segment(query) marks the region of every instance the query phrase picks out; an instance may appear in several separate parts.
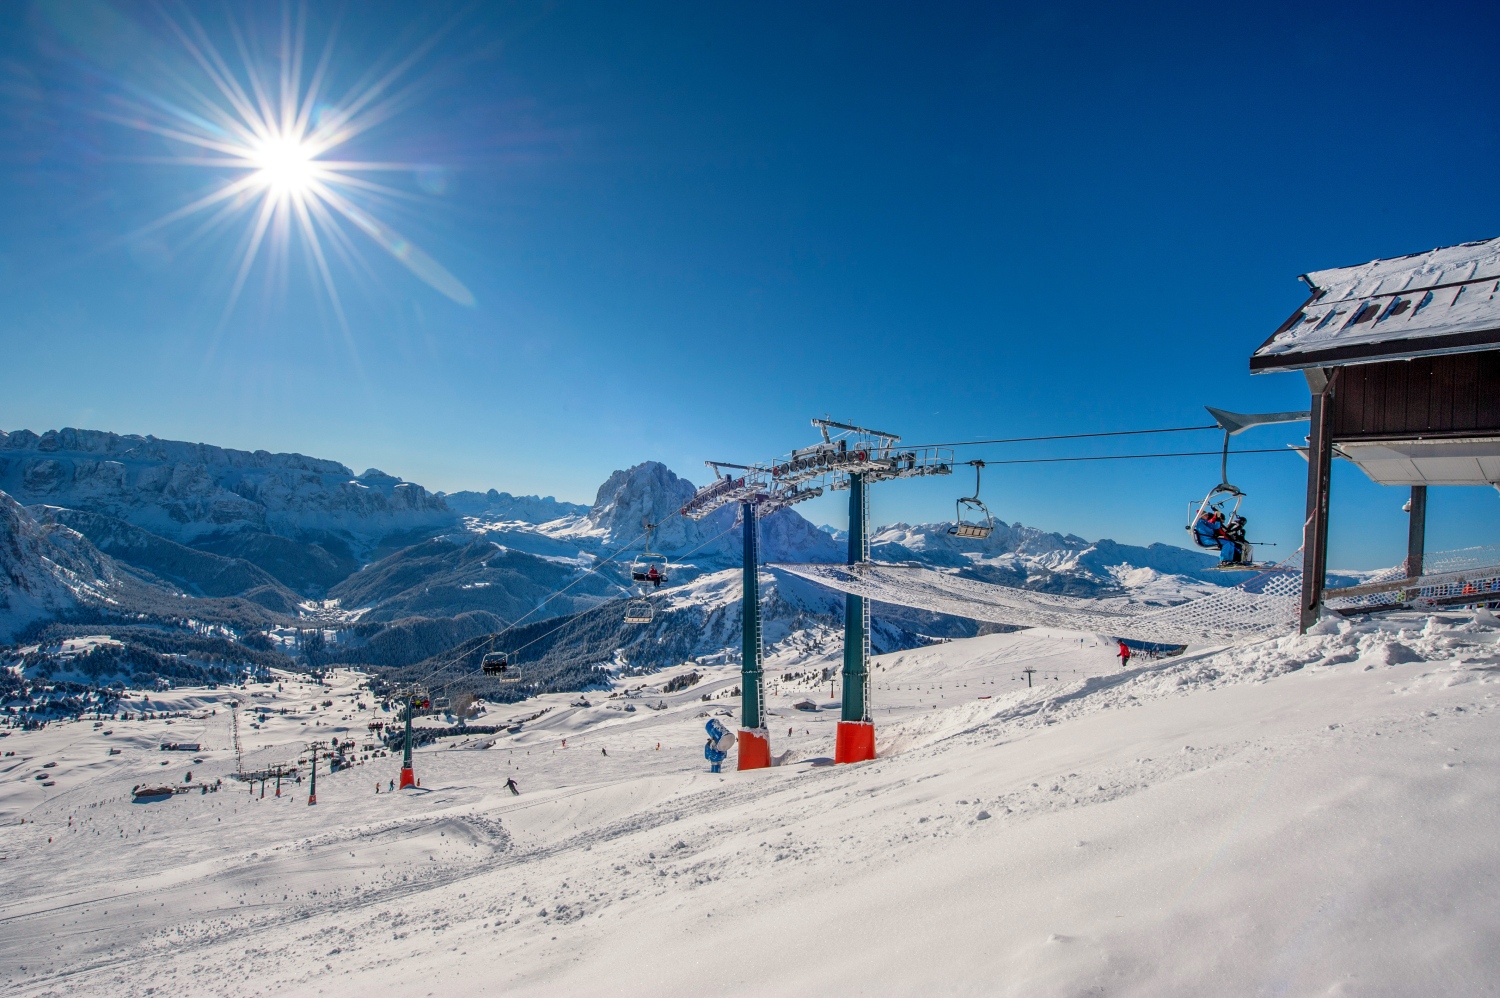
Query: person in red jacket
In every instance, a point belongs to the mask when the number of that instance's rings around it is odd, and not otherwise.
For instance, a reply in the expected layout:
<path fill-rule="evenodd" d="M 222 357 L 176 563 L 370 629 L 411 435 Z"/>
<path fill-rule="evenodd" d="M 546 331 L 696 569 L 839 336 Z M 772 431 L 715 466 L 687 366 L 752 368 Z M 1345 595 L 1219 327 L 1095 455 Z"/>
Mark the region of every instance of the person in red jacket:
<path fill-rule="evenodd" d="M 1131 652 L 1127 644 L 1123 641 L 1118 641 L 1118 656 L 1121 660 L 1121 666 L 1122 670 L 1127 668 L 1131 656 Z"/>

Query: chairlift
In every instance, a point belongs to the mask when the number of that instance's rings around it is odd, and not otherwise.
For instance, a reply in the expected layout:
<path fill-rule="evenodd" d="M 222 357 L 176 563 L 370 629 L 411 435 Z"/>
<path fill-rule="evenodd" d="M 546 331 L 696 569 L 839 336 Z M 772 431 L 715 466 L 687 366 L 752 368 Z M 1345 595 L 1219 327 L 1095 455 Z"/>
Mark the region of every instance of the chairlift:
<path fill-rule="evenodd" d="M 1238 512 L 1246 495 L 1227 479 L 1227 461 L 1231 436 L 1250 425 L 1237 421 L 1235 414 L 1223 413 L 1210 407 L 1210 412 L 1224 431 L 1224 442 L 1221 457 L 1221 481 L 1213 487 L 1192 513 L 1185 528 L 1199 547 L 1222 551 L 1221 541 L 1230 541 L 1234 547 L 1234 557 L 1213 567 L 1222 570 L 1244 570 L 1258 568 L 1253 562 L 1253 549 L 1245 536 L 1246 519 Z M 1254 417 L 1238 417 L 1239 421 Z"/>
<path fill-rule="evenodd" d="M 1198 546 L 1218 551 L 1221 539 L 1233 542 L 1236 556 L 1230 561 L 1222 561 L 1214 568 L 1222 570 L 1249 570 L 1263 568 L 1254 562 L 1253 548 L 1245 536 L 1247 519 L 1238 512 L 1246 494 L 1226 481 L 1215 486 L 1193 510 L 1186 528 Z"/>
<path fill-rule="evenodd" d="M 1190 504 L 1191 513 L 1186 528 L 1198 546 L 1218 550 L 1222 539 L 1234 543 L 1235 553 L 1233 559 L 1221 562 L 1215 567 L 1222 570 L 1261 570 L 1268 566 L 1254 563 L 1252 546 L 1245 538 L 1246 518 L 1238 512 L 1246 494 L 1228 480 L 1227 465 L 1231 437 L 1255 426 L 1294 422 L 1309 418 L 1309 412 L 1283 412 L 1256 414 L 1242 414 L 1205 406 L 1217 425 L 1225 432 L 1221 458 L 1221 479 L 1195 508 Z"/>
<path fill-rule="evenodd" d="M 625 611 L 624 622 L 632 624 L 642 624 L 651 623 L 654 617 L 654 611 L 649 600 L 644 598 L 628 600 Z"/>
<path fill-rule="evenodd" d="M 502 682 L 508 683 L 521 681 L 523 677 L 520 665 L 513 661 L 514 657 L 511 653 L 503 652 L 490 652 L 484 656 L 481 665 L 481 671 L 485 676 L 496 677 Z"/>
<path fill-rule="evenodd" d="M 969 462 L 974 468 L 977 476 L 974 496 L 959 498 L 956 502 L 956 519 L 954 525 L 948 529 L 948 534 L 963 538 L 984 539 L 989 537 L 993 530 L 993 518 L 985 504 L 980 499 L 980 475 L 985 462 L 980 459 Z M 977 518 L 982 515 L 985 520 L 981 523 Z M 970 519 L 964 519 L 967 511 Z"/>
<path fill-rule="evenodd" d="M 633 559 L 631 570 L 632 581 L 658 588 L 668 580 L 669 564 L 666 556 L 651 552 L 651 535 L 657 525 L 643 519 L 646 536 L 643 552 Z"/>

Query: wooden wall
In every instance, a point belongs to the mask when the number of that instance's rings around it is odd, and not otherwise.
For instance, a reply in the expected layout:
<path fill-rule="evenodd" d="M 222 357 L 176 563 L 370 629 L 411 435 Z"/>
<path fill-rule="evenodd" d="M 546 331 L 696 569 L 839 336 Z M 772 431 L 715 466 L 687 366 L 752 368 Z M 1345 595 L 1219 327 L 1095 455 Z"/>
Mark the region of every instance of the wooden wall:
<path fill-rule="evenodd" d="M 1500 350 L 1346 366 L 1339 369 L 1333 393 L 1332 433 L 1335 440 L 1424 436 L 1500 435 Z"/>

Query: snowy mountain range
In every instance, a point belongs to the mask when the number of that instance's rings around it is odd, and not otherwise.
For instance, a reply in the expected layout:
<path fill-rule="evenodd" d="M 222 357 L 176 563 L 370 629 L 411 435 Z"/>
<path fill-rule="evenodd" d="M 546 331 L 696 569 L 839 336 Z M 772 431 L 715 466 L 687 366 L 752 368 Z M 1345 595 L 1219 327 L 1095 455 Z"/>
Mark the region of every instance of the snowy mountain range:
<path fill-rule="evenodd" d="M 606 648 L 642 665 L 680 654 L 702 655 L 737 642 L 740 533 L 737 507 L 726 507 L 699 522 L 674 515 L 696 487 L 655 461 L 611 473 L 590 506 L 497 491 L 436 493 L 373 468 L 360 475 L 332 460 L 67 428 L 58 431 L 0 433 L 0 545 L 0 642 L 15 640 L 52 620 L 80 622 L 135 618 L 211 620 L 241 634 L 316 627 L 327 634 L 321 654 L 395 667 L 409 666 L 517 619 L 532 623 L 595 610 L 628 594 L 630 558 L 645 549 L 648 522 L 651 549 L 672 559 L 671 578 L 659 601 L 661 612 L 650 626 L 623 625 L 613 611 L 577 625 L 594 651 L 565 636 L 540 641 L 562 671 Z M 944 523 L 878 527 L 871 538 L 874 558 L 949 567 L 988 581 L 1080 595 L 1143 588 L 1184 598 L 1217 583 L 1208 555 L 1166 545 L 1135 547 L 1001 523 L 986 541 L 955 538 Z M 768 636 L 839 625 L 843 599 L 770 571 L 762 583 Z M 764 562 L 839 562 L 847 555 L 842 533 L 814 525 L 794 510 L 782 510 L 759 522 Z M 974 625 L 894 608 L 879 608 L 877 645 L 889 649 L 919 643 L 923 634 L 974 633 Z"/>

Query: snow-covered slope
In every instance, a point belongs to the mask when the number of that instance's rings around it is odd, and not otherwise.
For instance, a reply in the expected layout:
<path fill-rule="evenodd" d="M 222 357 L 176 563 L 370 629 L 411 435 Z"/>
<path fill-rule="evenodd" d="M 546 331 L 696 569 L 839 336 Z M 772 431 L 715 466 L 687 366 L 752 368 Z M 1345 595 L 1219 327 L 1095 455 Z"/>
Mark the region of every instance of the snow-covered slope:
<path fill-rule="evenodd" d="M 82 606 L 112 603 L 121 584 L 109 559 L 101 554 L 80 533 L 60 524 L 38 523 L 29 512 L 4 492 L 0 492 L 0 643 L 11 642 L 19 631 L 34 621 L 70 611 Z"/>
<path fill-rule="evenodd" d="M 1123 673 L 1089 636 L 1044 630 L 982 637 L 877 658 L 873 698 L 880 758 L 857 766 L 828 766 L 837 710 L 794 711 L 797 700 L 829 703 L 817 665 L 836 664 L 838 648 L 800 649 L 770 663 L 769 725 L 779 768 L 709 775 L 701 754 L 705 716 L 734 707 L 735 668 L 695 664 L 698 680 L 676 694 L 622 679 L 612 696 L 559 694 L 486 712 L 470 723 L 519 729 L 438 739 L 415 754 L 422 790 L 386 793 L 400 758 L 361 751 L 353 769 L 318 775 L 318 806 L 307 807 L 307 780 L 263 797 L 227 779 L 235 767 L 233 698 L 248 764 L 296 761 L 306 740 L 354 736 L 378 710 L 360 710 L 359 676 L 339 672 L 330 688 L 284 682 L 231 691 L 181 690 L 126 702 L 129 718 L 9 732 L 8 779 L 0 783 L 0 973 L 10 994 L 368 994 L 371 990 L 459 995 L 948 994 L 1049 995 L 1486 994 L 1500 975 L 1500 939 L 1491 872 L 1497 863 L 1500 627 L 1491 616 L 1442 615 L 1323 625 L 1318 633 L 1146 662 Z M 225 778 L 223 791 L 130 804 L 133 784 L 181 784 Z M 197 754 L 161 753 L 163 741 L 199 743 Z"/>
<path fill-rule="evenodd" d="M 431 622 L 479 612 L 506 622 L 536 620 L 583 610 L 629 586 L 630 555 L 644 549 L 643 522 L 657 523 L 651 546 L 673 559 L 672 589 L 664 594 L 676 606 L 705 595 L 691 584 L 740 564 L 741 532 L 734 506 L 696 522 L 674 514 L 694 491 L 693 483 L 650 461 L 612 473 L 588 508 L 544 497 L 468 492 L 445 497 L 374 469 L 356 477 L 344 464 L 300 455 L 242 451 L 135 436 L 68 429 L 38 435 L 25 430 L 0 436 L 0 488 L 11 486 L 36 521 L 74 527 L 140 578 L 173 591 L 149 595 L 150 614 L 201 613 L 193 598 L 244 600 L 285 619 L 311 614 L 330 627 L 359 623 L 358 643 L 376 641 L 369 626 L 420 618 L 425 633 L 460 635 L 469 629 L 434 627 Z M 1163 545 L 1131 547 L 1001 523 L 987 541 L 959 540 L 941 524 L 893 524 L 876 531 L 871 550 L 877 559 L 955 566 L 988 581 L 1085 596 L 1128 589 L 1167 600 L 1188 598 L 1229 580 L 1204 572 L 1213 559 L 1201 553 Z M 845 541 L 789 509 L 759 522 L 764 562 L 843 562 Z M 682 647 L 701 651 L 721 630 L 713 601 L 690 613 L 681 605 L 654 634 L 658 660 Z M 905 647 L 920 633 L 949 636 L 975 633 L 973 625 L 950 618 L 923 618 L 889 608 L 876 612 L 890 647 Z M 768 590 L 769 612 L 812 615 L 820 628 L 836 625 L 841 608 L 785 578 Z M 73 604 L 59 596 L 24 602 L 18 595 L 14 610 L 0 610 L 10 632 Z M 614 641 L 642 652 L 641 635 L 588 625 L 597 642 Z M 396 646 L 441 653 L 424 642 L 400 642 Z M 549 594 L 571 583 L 567 597 L 549 601 Z M 239 619 L 230 606 L 216 620 Z"/>
<path fill-rule="evenodd" d="M 436 493 L 451 509 L 460 514 L 501 522 L 519 522 L 533 524 L 541 524 L 567 517 L 585 515 L 589 510 L 588 506 L 560 501 L 550 496 L 514 496 L 509 493 L 492 489 L 484 493 L 469 491 L 453 493 Z"/>
<path fill-rule="evenodd" d="M 538 534 L 575 551 L 597 554 L 625 547 L 632 551 L 642 551 L 645 543 L 645 523 L 660 524 L 649 538 L 653 551 L 719 568 L 739 561 L 741 554 L 737 507 L 726 507 L 698 522 L 676 514 L 697 487 L 658 462 L 650 461 L 613 473 L 599 489 L 594 503 L 583 515 L 573 514 L 542 524 L 521 523 L 496 517 L 474 516 L 469 522 L 471 529 L 497 534 Z M 845 551 L 825 533 L 794 510 L 781 510 L 759 522 L 764 561 L 840 561 Z M 528 543 L 519 539 L 514 547 Z"/>
<path fill-rule="evenodd" d="M 237 535 L 250 534 L 324 543 L 336 558 L 361 558 L 391 535 L 452 525 L 457 517 L 442 500 L 417 485 L 372 469 L 357 477 L 341 463 L 292 454 L 250 452 L 155 438 L 67 428 L 59 431 L 0 433 L 0 487 L 26 506 L 40 503 L 100 513 L 135 525 L 170 540 L 199 547 L 234 545 Z"/>
<path fill-rule="evenodd" d="M 985 566 L 991 574 L 1008 573 L 1026 581 L 1062 574 L 1103 587 L 1131 586 L 1130 572 L 1146 568 L 1160 575 L 1177 575 L 1222 583 L 1222 575 L 1210 572 L 1218 558 L 1203 552 L 1157 543 L 1146 547 L 1123 545 L 1108 539 L 1096 541 L 999 521 L 988 539 L 959 538 L 948 533 L 949 523 L 910 525 L 900 522 L 874 530 L 871 540 L 872 556 L 881 561 L 916 561 L 935 566 Z"/>

